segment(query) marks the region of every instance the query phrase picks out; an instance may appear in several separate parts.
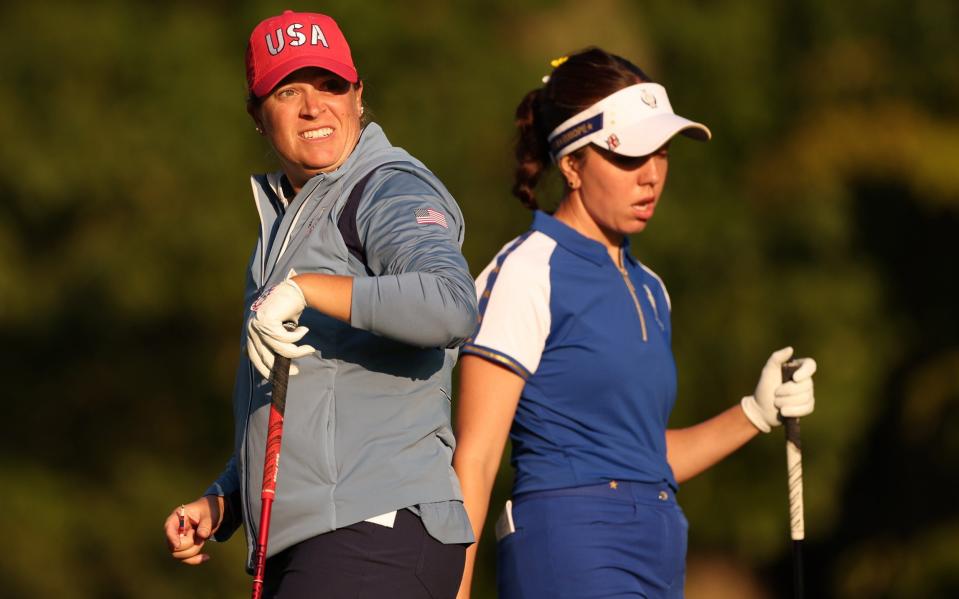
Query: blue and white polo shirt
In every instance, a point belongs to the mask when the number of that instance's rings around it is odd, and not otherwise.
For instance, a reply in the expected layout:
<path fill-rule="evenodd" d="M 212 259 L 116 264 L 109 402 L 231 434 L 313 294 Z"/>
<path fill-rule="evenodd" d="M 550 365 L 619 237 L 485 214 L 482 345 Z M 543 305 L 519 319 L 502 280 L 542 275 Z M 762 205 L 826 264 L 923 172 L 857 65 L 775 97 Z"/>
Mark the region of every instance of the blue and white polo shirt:
<path fill-rule="evenodd" d="M 508 368 L 526 381 L 511 430 L 512 463 L 516 471 L 513 494 L 622 480 L 676 484 L 666 458 L 665 429 L 676 395 L 676 370 L 671 348 L 670 299 L 660 278 L 630 255 L 628 242 L 624 243 L 622 270 L 611 259 L 605 247 L 545 213 L 537 212 L 530 230 L 506 245 L 476 280 L 481 320 L 475 334 L 460 350 L 464 353 L 478 355 Z"/>

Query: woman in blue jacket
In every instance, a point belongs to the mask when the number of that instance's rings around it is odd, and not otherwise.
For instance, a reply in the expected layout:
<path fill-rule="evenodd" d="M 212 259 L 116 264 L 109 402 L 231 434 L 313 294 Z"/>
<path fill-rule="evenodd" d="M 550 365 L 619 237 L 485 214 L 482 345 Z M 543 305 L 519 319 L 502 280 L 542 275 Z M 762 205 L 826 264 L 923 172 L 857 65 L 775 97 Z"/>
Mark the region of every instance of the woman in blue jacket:
<path fill-rule="evenodd" d="M 687 524 L 674 496 L 680 483 L 705 470 L 758 434 L 779 424 L 779 416 L 804 416 L 812 412 L 814 360 L 806 359 L 792 382 L 782 383 L 780 367 L 793 353 L 790 347 L 773 353 L 763 368 L 754 394 L 709 420 L 686 429 L 666 429 L 676 393 L 676 371 L 671 346 L 670 299 L 661 278 L 631 255 L 627 236 L 642 232 L 652 219 L 667 178 L 669 141 L 678 133 L 702 141 L 711 137 L 708 128 L 674 114 L 664 89 L 628 60 L 591 48 L 558 62 L 544 86 L 528 93 L 517 110 L 518 141 L 514 194 L 535 213 L 531 230 L 505 245 L 476 281 L 481 323 L 463 348 L 456 425 L 458 445 L 454 460 L 477 538 L 486 517 L 490 491 L 508 433 L 515 475 L 511 505 L 498 525 L 498 570 L 500 598 L 681 598 L 683 594 Z M 538 211 L 534 187 L 545 171 L 554 163 L 565 181 L 565 192 L 554 215 Z M 468 597 L 475 548 L 470 548 L 460 598 Z"/>
<path fill-rule="evenodd" d="M 379 126 L 363 121 L 362 84 L 354 67 L 347 42 L 336 23 L 326 15 L 288 12 L 261 22 L 252 32 L 247 53 L 248 108 L 256 127 L 276 151 L 282 171 L 251 179 L 261 230 L 247 274 L 243 347 L 234 390 L 235 443 L 228 465 L 202 497 L 171 512 L 164 527 L 173 558 L 190 565 L 206 562 L 205 541 L 227 539 L 242 523 L 251 551 L 259 530 L 260 490 L 271 389 L 267 378 L 276 354 L 293 359 L 287 397 L 282 457 L 272 515 L 264 596 L 284 599 L 358 597 L 436 598 L 456 595 L 466 548 L 473 538 L 451 461 L 454 443 L 450 426 L 450 374 L 457 346 L 471 333 L 477 316 L 473 283 L 460 249 L 464 231 L 462 214 L 447 190 L 423 164 L 388 141 Z M 294 332 L 284 330 L 286 320 L 300 323 Z"/>

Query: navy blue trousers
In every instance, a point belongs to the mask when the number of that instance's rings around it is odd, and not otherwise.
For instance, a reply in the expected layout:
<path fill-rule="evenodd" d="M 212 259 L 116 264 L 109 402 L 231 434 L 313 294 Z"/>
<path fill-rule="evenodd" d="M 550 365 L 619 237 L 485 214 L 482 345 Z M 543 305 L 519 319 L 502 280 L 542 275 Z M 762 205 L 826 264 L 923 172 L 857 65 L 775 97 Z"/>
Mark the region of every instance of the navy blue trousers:
<path fill-rule="evenodd" d="M 446 545 L 431 537 L 418 517 L 407 510 L 399 510 L 392 529 L 365 521 L 308 539 L 289 548 L 268 559 L 263 597 L 267 599 L 381 599 L 385 598 L 408 599 L 454 599 L 461 580 L 465 558 L 465 545 Z"/>

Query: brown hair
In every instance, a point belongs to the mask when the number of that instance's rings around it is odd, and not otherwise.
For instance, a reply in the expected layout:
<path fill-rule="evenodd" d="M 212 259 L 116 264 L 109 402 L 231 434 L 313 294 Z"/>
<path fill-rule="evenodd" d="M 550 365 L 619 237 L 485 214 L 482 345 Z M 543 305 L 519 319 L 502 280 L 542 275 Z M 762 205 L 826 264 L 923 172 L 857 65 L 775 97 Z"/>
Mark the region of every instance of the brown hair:
<path fill-rule="evenodd" d="M 527 93 L 517 108 L 515 122 L 518 131 L 515 152 L 517 162 L 512 192 L 528 209 L 538 209 L 534 188 L 551 163 L 547 137 L 562 122 L 615 92 L 638 83 L 653 81 L 640 68 L 623 58 L 595 47 L 591 47 L 570 55 L 566 60 L 552 71 L 546 84 Z"/>

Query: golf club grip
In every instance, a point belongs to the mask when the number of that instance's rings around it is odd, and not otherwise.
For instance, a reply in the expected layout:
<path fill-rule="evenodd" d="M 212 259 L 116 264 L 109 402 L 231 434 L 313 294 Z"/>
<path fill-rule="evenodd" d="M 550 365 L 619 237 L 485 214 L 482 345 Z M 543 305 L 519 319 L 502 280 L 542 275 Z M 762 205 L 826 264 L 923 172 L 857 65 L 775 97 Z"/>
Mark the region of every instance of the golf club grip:
<path fill-rule="evenodd" d="M 802 465 L 802 454 L 800 430 L 800 423 L 798 418 L 783 418 L 786 441 L 786 451 L 791 538 L 795 541 L 804 540 L 803 474 Z M 791 360 L 782 365 L 782 378 L 784 382 L 791 381 L 794 373 L 802 365 L 802 360 Z"/>

